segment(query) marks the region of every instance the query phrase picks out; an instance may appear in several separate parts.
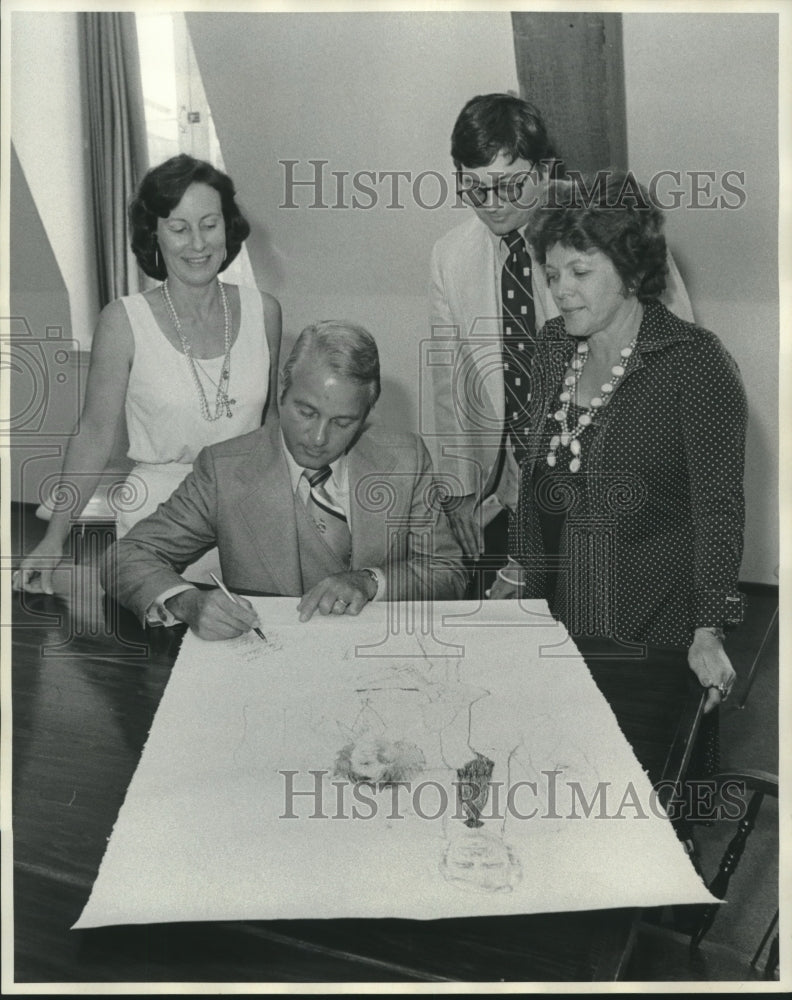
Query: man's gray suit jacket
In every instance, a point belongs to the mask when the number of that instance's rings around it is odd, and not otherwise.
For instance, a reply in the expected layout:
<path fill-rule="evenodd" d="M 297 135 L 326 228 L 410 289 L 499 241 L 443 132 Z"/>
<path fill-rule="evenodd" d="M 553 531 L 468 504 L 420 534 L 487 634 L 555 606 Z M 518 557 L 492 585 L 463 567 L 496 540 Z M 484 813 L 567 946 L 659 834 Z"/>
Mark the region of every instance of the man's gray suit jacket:
<path fill-rule="evenodd" d="M 104 570 L 104 584 L 109 593 L 142 618 L 159 595 L 183 581 L 179 574 L 204 553 L 217 545 L 224 582 L 232 591 L 303 596 L 294 497 L 277 421 L 250 433 L 203 449 L 192 471 L 168 499 L 110 549 Z M 461 598 L 466 584 L 461 551 L 436 503 L 436 489 L 429 455 L 420 437 L 413 434 L 390 434 L 371 428 L 365 430 L 348 453 L 352 547 L 351 568 L 382 567 L 387 574 L 387 600 Z"/>

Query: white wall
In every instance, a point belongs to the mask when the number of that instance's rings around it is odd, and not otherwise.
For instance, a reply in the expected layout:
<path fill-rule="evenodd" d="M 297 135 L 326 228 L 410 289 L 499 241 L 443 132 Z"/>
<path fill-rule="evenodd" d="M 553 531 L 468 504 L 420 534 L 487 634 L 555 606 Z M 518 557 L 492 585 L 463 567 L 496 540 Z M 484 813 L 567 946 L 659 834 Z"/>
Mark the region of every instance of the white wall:
<path fill-rule="evenodd" d="M 470 210 L 462 208 L 421 209 L 405 186 L 401 209 L 389 209 L 391 182 L 376 185 L 378 203 L 370 209 L 311 209 L 312 192 L 296 188 L 296 209 L 284 209 L 284 171 L 278 159 L 300 160 L 295 176 L 313 177 L 310 159 L 327 159 L 325 204 L 335 203 L 335 182 L 329 171 L 410 171 L 413 177 L 426 170 L 442 171 L 451 184 L 450 133 L 462 104 L 477 93 L 517 88 L 510 14 L 503 12 L 460 15 L 439 13 L 299 14 L 187 14 L 187 21 L 226 164 L 254 228 L 248 246 L 257 282 L 280 299 L 289 336 L 318 318 L 351 318 L 370 328 L 380 344 L 385 382 L 375 418 L 417 428 L 419 341 L 428 334 L 427 303 L 428 265 L 432 243 Z M 427 181 L 419 193 L 425 203 L 436 201 L 438 190 Z"/>
<path fill-rule="evenodd" d="M 778 182 L 777 118 L 777 16 L 760 14 L 670 15 L 633 14 L 623 17 L 629 165 L 646 182 L 660 170 L 714 171 L 719 179 L 708 194 L 694 196 L 689 178 L 682 207 L 667 212 L 667 234 L 690 293 L 698 323 L 716 332 L 738 363 L 746 386 L 750 412 L 746 464 L 747 520 L 742 580 L 777 584 L 778 548 L 778 406 L 779 318 L 777 268 Z M 739 209 L 691 207 L 693 203 L 708 204 L 721 193 L 733 204 L 739 199 L 723 191 L 719 178 L 728 170 L 744 171 L 744 204 Z M 658 187 L 666 197 L 669 186 Z"/>
<path fill-rule="evenodd" d="M 80 70 L 76 13 L 13 11 L 11 15 L 11 137 L 69 295 L 72 336 L 85 348 L 89 348 L 98 311 L 89 173 L 87 169 L 85 125 L 81 111 Z M 63 317 L 52 316 L 53 325 L 69 326 Z"/>

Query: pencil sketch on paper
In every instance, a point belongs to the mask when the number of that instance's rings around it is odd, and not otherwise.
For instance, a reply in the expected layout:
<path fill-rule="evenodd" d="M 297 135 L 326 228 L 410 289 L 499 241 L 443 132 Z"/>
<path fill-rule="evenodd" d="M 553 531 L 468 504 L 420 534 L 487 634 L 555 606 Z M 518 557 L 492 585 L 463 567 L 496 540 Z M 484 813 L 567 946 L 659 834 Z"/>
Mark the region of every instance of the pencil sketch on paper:
<path fill-rule="evenodd" d="M 372 840 L 384 835 L 395 848 L 399 839 L 418 838 L 438 858 L 434 868 L 453 889 L 491 893 L 511 892 L 523 876 L 525 822 L 511 814 L 513 805 L 543 814 L 549 811 L 546 774 L 573 779 L 595 788 L 600 776 L 556 712 L 532 707 L 519 672 L 505 669 L 498 678 L 502 686 L 492 689 L 475 681 L 482 674 L 462 658 L 433 657 L 381 660 L 347 656 L 347 646 L 339 641 L 334 652 L 338 666 L 330 676 L 317 676 L 306 686 L 296 685 L 293 697 L 265 727 L 273 734 L 273 723 L 280 731 L 280 752 L 276 758 L 262 756 L 259 731 L 264 714 L 276 707 L 259 701 L 244 704 L 235 763 L 303 773 L 320 772 L 329 800 L 341 793 L 347 814 L 353 811 L 355 789 L 363 786 L 378 803 L 380 822 L 369 824 Z M 238 663 L 256 663 L 284 647 L 278 628 L 269 628 L 266 644 L 253 634 L 234 640 L 232 654 Z M 408 823 L 383 821 L 395 802 Z M 542 821 L 536 833 L 552 833 L 552 823 Z M 428 823 L 424 814 L 437 808 L 436 820 Z M 536 789 L 531 797 L 518 787 Z"/>
<path fill-rule="evenodd" d="M 399 786 L 415 788 L 415 782 L 433 783 L 448 806 L 441 816 L 442 841 L 437 869 L 450 885 L 486 892 L 510 892 L 522 876 L 522 865 L 513 848 L 505 842 L 503 817 L 486 815 L 495 761 L 474 747 L 471 729 L 474 705 L 490 697 L 489 690 L 463 682 L 459 676 L 461 662 L 426 658 L 422 661 L 396 662 L 374 673 L 364 671 L 354 679 L 348 713 L 341 717 L 314 718 L 312 724 L 317 730 L 336 731 L 338 744 L 332 766 L 332 776 L 355 785 L 366 784 L 376 793 Z"/>
<path fill-rule="evenodd" d="M 262 640 L 255 632 L 251 631 L 231 640 L 226 640 L 228 651 L 228 657 L 230 661 L 253 663 L 283 650 L 283 639 L 276 630 L 269 629 L 266 635 L 266 640 Z"/>
<path fill-rule="evenodd" d="M 490 696 L 486 689 L 461 682 L 459 678 L 459 660 L 452 662 L 426 660 L 397 661 L 374 673 L 366 672 L 353 679 L 350 714 L 334 721 L 340 744 L 334 762 L 334 774 L 352 781 L 380 787 L 444 770 L 454 769 L 472 754 L 469 744 L 471 706 L 478 700 Z"/>
<path fill-rule="evenodd" d="M 522 877 L 523 865 L 509 835 L 509 826 L 521 822 L 513 817 L 507 801 L 514 787 L 529 786 L 536 791 L 531 804 L 537 813 L 552 812 L 543 775 L 570 776 L 594 788 L 600 777 L 583 748 L 569 741 L 569 733 L 559 734 L 556 718 L 547 712 L 532 714 L 528 704 L 514 711 L 519 700 L 465 681 L 461 676 L 462 660 L 433 659 L 430 655 L 421 660 L 397 661 L 373 671 L 365 669 L 352 678 L 344 713 L 325 705 L 320 717 L 313 717 L 315 730 L 337 735 L 331 770 L 332 778 L 370 787 L 375 794 L 399 786 L 415 789 L 417 781 L 442 789 L 449 807 L 442 814 L 443 847 L 438 869 L 449 885 L 490 893 L 511 891 Z"/>
<path fill-rule="evenodd" d="M 506 816 L 492 801 L 493 777 L 496 762 L 477 752 L 475 758 L 457 771 L 456 789 L 458 812 L 446 826 L 446 846 L 439 863 L 440 873 L 450 885 L 466 891 L 472 889 L 480 892 L 493 893 L 511 892 L 522 877 L 523 867 L 519 856 L 507 839 Z M 461 815 L 465 817 L 461 825 L 453 821 Z M 512 757 L 513 751 L 507 759 L 507 776 Z"/>
<path fill-rule="evenodd" d="M 522 723 L 509 733 L 502 702 L 497 716 L 492 713 L 500 699 L 481 701 L 471 706 L 470 746 L 475 749 L 475 756 L 456 771 L 457 812 L 445 826 L 447 845 L 440 864 L 440 872 L 451 885 L 491 893 L 511 892 L 524 875 L 521 854 L 513 847 L 519 828 L 536 816 L 542 834 L 552 834 L 563 820 L 556 807 L 567 809 L 556 789 L 572 776 L 586 788 L 595 788 L 600 776 L 582 748 L 561 739 L 551 717 L 545 714 L 531 718 L 529 706 L 521 713 Z M 529 792 L 520 799 L 520 790 Z"/>

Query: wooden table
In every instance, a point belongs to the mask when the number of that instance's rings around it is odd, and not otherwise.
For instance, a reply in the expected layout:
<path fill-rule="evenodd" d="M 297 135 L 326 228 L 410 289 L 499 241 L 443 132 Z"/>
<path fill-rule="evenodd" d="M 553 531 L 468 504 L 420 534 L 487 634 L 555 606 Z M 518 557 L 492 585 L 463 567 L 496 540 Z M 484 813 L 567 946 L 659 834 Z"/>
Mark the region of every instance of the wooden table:
<path fill-rule="evenodd" d="M 637 911 L 626 910 L 428 921 L 384 920 L 318 920 L 163 924 L 70 931 L 88 897 L 124 795 L 132 777 L 177 652 L 180 631 L 157 629 L 143 631 L 133 617 L 106 600 L 92 601 L 85 587 L 74 585 L 71 597 L 13 596 L 13 829 L 14 837 L 15 983 L 79 982 L 251 982 L 573 981 L 614 979 L 622 973 L 635 928 Z M 639 659 L 600 640 L 579 643 L 594 677 L 653 781 L 682 775 L 703 699 L 681 652 L 655 649 Z"/>

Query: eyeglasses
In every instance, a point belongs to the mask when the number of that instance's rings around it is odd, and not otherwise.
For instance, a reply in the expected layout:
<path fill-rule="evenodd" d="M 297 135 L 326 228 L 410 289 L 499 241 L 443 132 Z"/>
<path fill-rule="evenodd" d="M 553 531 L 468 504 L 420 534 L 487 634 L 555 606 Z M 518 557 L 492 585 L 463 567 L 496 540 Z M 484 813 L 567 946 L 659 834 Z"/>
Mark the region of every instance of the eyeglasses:
<path fill-rule="evenodd" d="M 488 186 L 481 185 L 469 174 L 463 171 L 457 171 L 457 194 L 464 200 L 474 207 L 481 207 L 485 205 L 490 197 L 494 194 L 498 201 L 516 204 L 520 202 L 525 188 L 530 180 L 534 185 L 538 182 L 540 174 L 536 167 L 530 170 L 500 177 L 494 185 Z M 531 201 L 526 207 L 531 207 L 535 203 Z"/>

